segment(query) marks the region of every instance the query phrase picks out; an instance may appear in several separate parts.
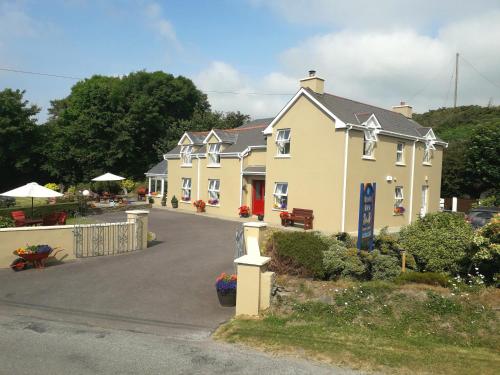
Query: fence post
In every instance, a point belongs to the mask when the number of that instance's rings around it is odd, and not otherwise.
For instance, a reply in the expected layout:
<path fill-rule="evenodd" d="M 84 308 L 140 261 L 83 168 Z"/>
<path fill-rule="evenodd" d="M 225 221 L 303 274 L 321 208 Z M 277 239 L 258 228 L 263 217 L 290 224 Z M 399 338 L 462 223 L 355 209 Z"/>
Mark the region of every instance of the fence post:
<path fill-rule="evenodd" d="M 138 223 L 136 230 L 137 230 L 136 236 L 138 249 L 147 249 L 148 225 L 148 220 L 149 210 L 126 210 L 127 218 L 127 222 L 132 223 Z"/>

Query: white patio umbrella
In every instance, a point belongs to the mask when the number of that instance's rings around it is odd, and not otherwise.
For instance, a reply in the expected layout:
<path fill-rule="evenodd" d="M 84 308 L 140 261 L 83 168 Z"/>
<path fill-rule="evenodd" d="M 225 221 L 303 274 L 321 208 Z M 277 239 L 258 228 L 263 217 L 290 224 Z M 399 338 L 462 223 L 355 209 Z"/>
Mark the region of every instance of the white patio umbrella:
<path fill-rule="evenodd" d="M 92 181 L 118 181 L 123 180 L 126 178 L 119 176 L 115 175 L 111 173 L 106 173 L 102 175 L 92 179 Z"/>
<path fill-rule="evenodd" d="M 15 197 L 32 197 L 32 217 L 34 212 L 33 203 L 34 198 L 47 198 L 60 197 L 64 195 L 51 189 L 49 189 L 44 187 L 40 185 L 35 182 L 32 182 L 25 185 L 1 194 L 0 195 L 4 196 Z"/>

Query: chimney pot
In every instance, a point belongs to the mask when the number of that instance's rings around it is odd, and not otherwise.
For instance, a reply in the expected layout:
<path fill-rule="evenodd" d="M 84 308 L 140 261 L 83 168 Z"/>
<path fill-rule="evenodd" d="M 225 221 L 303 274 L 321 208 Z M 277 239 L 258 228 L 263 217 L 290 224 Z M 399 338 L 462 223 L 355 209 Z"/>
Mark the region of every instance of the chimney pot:
<path fill-rule="evenodd" d="M 314 77 L 316 74 L 316 70 L 309 70 L 309 77 Z"/>
<path fill-rule="evenodd" d="M 406 102 L 405 101 L 401 101 L 400 104 L 401 105 L 406 105 Z"/>

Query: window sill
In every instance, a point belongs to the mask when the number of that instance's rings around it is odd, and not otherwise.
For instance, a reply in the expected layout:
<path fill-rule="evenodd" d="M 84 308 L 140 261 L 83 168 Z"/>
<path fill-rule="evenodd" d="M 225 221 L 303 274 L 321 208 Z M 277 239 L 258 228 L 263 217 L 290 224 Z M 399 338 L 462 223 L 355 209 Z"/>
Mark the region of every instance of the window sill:
<path fill-rule="evenodd" d="M 274 159 L 275 158 L 280 159 L 284 159 L 291 158 L 291 155 L 289 154 L 285 154 L 287 155 L 275 155 Z"/>
<path fill-rule="evenodd" d="M 422 165 L 427 166 L 432 166 L 432 164 L 431 163 L 423 162 Z"/>
<path fill-rule="evenodd" d="M 186 201 L 180 200 L 179 203 L 189 204 L 193 203 L 190 201 Z"/>
<path fill-rule="evenodd" d="M 192 166 L 192 164 L 181 164 L 180 167 L 183 168 L 191 168 Z"/>
<path fill-rule="evenodd" d="M 213 207 L 220 207 L 220 204 L 215 204 L 217 205 L 212 204 L 208 204 L 207 202 L 206 206 Z"/>
<path fill-rule="evenodd" d="M 365 160 L 369 160 L 374 161 L 376 160 L 375 157 L 371 156 L 362 156 L 362 159 Z"/>
<path fill-rule="evenodd" d="M 398 166 L 406 166 L 406 163 L 400 162 L 396 162 L 395 165 Z"/>
<path fill-rule="evenodd" d="M 393 216 L 404 216 L 404 213 L 393 213 L 392 217 Z"/>
<path fill-rule="evenodd" d="M 276 208 L 272 208 L 272 211 L 277 211 L 281 212 L 283 211 L 287 211 L 287 208 L 281 208 L 283 209 Z"/>
<path fill-rule="evenodd" d="M 219 168 L 222 166 L 219 164 L 209 164 L 208 163 L 207 168 Z"/>

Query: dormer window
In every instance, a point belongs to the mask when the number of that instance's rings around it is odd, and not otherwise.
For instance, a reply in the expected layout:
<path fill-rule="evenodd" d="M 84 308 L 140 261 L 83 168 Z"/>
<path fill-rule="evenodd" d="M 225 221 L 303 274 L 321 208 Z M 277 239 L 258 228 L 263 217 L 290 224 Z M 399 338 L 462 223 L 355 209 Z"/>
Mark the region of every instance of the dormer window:
<path fill-rule="evenodd" d="M 214 165 L 218 166 L 220 163 L 220 154 L 221 144 L 219 143 L 210 143 L 212 144 L 208 144 L 208 158 L 209 162 L 208 165 L 214 166 Z"/>
<path fill-rule="evenodd" d="M 277 154 L 281 156 L 286 156 L 290 155 L 290 129 L 280 129 L 282 130 L 278 130 L 276 140 L 277 150 Z"/>
<path fill-rule="evenodd" d="M 376 130 L 365 130 L 364 133 L 363 153 L 363 157 L 373 159 L 374 157 L 374 150 L 377 140 Z"/>
<path fill-rule="evenodd" d="M 424 152 L 423 157 L 423 164 L 430 165 L 431 165 L 433 154 L 433 150 L 435 150 L 435 148 L 432 141 L 427 141 L 425 144 Z"/>
<path fill-rule="evenodd" d="M 187 146 L 181 146 L 181 150 L 180 153 L 181 157 L 182 165 L 186 166 L 190 166 L 192 163 L 192 152 L 193 146 L 189 145 L 185 145 Z"/>

